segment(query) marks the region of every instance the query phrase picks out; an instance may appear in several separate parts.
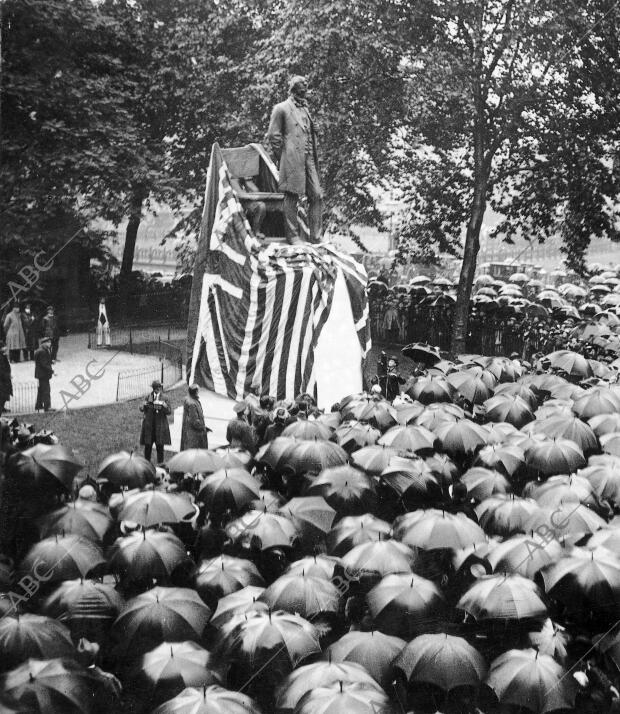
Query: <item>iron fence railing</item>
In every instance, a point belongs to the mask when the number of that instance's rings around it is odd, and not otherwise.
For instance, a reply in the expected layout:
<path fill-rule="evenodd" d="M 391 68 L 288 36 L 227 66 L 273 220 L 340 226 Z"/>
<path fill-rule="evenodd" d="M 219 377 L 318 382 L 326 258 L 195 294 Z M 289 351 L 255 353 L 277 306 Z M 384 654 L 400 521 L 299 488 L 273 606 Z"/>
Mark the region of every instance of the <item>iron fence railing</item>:
<path fill-rule="evenodd" d="M 13 394 L 6 406 L 10 410 L 8 416 L 11 414 L 30 413 L 35 412 L 36 399 L 38 388 L 38 381 L 17 382 L 13 381 Z"/>
<path fill-rule="evenodd" d="M 137 324 L 111 328 L 109 344 L 102 338 L 99 345 L 96 331 L 88 332 L 88 349 L 103 349 L 112 347 L 125 350 L 133 354 L 151 354 L 154 347 L 163 342 L 170 343 L 176 342 L 183 346 L 187 335 L 187 327 L 182 323 L 165 322 L 160 324 L 152 324 L 145 326 Z"/>
<path fill-rule="evenodd" d="M 119 371 L 117 381 L 116 402 L 140 397 L 148 394 L 151 388 L 151 384 L 154 379 L 159 379 L 165 387 L 173 385 L 183 379 L 182 361 L 169 361 L 163 358 L 159 364 L 148 367 Z"/>

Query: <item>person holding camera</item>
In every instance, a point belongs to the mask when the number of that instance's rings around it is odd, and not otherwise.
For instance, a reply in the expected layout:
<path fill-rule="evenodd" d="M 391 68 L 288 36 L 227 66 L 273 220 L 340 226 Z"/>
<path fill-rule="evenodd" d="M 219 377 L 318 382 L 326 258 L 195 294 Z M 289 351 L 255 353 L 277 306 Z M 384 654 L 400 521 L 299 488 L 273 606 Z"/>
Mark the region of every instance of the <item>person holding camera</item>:
<path fill-rule="evenodd" d="M 152 446 L 154 442 L 156 447 L 157 463 L 163 463 L 164 457 L 164 445 L 171 444 L 170 432 L 167 418 L 171 413 L 171 408 L 168 400 L 163 393 L 162 383 L 158 380 L 154 380 L 151 385 L 152 391 L 146 398 L 140 409 L 143 415 L 140 444 L 144 446 L 144 455 L 147 460 L 151 460 Z"/>

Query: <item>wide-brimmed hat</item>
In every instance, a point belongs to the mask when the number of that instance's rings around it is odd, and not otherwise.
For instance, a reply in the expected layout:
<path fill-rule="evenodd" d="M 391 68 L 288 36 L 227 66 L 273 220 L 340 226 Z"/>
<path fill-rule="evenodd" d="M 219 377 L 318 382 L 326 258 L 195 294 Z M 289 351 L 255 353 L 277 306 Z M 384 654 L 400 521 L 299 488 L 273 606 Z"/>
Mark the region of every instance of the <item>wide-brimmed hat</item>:
<path fill-rule="evenodd" d="M 163 386 L 160 380 L 155 379 L 155 380 L 152 381 L 151 386 L 154 389 L 158 387 L 161 388 Z"/>
<path fill-rule="evenodd" d="M 188 390 L 191 393 L 198 393 L 199 391 L 199 387 L 196 383 L 189 385 Z"/>
<path fill-rule="evenodd" d="M 49 337 L 43 337 L 39 339 L 39 344 L 40 346 L 46 343 L 51 343 L 51 338 Z"/>

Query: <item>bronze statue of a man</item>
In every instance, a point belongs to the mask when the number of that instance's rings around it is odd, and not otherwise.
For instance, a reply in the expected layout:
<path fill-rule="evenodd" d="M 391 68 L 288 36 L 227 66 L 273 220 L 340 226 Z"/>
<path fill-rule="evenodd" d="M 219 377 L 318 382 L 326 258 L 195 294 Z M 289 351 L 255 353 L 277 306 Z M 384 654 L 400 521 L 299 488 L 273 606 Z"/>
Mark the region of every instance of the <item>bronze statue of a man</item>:
<path fill-rule="evenodd" d="M 276 160 L 279 164 L 279 190 L 284 193 L 285 232 L 288 242 L 292 244 L 301 243 L 297 215 L 297 205 L 299 196 L 306 194 L 309 204 L 308 224 L 311 242 L 317 242 L 321 239 L 322 225 L 322 193 L 318 172 L 317 142 L 314 125 L 309 113 L 307 103 L 307 80 L 301 76 L 294 76 L 289 83 L 289 96 L 287 100 L 277 104 L 273 108 L 267 138 Z"/>

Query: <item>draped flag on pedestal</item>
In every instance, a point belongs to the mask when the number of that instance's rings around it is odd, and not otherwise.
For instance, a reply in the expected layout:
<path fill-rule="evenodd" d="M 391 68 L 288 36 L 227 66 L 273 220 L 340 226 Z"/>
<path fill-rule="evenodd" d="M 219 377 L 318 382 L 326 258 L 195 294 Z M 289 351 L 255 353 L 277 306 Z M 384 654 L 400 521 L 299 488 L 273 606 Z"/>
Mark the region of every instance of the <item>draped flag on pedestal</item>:
<path fill-rule="evenodd" d="M 209 236 L 201 236 L 209 242 L 212 271 L 204 273 L 198 325 L 193 352 L 190 379 L 207 388 L 234 399 L 241 399 L 251 391 L 270 394 L 279 399 L 290 398 L 302 392 L 314 393 L 316 383 L 314 352 L 323 326 L 329 317 L 336 278 L 341 270 L 346 285 L 359 344 L 359 363 L 351 367 L 358 369 L 370 346 L 365 268 L 352 258 L 337 251 L 327 243 L 298 245 L 262 244 L 253 234 L 240 202 L 231 185 L 229 172 L 219 147 L 214 145 L 207 180 L 204 214 L 213 215 L 213 226 Z"/>

